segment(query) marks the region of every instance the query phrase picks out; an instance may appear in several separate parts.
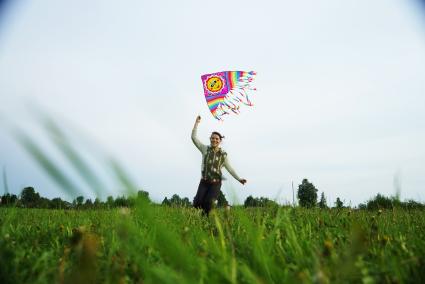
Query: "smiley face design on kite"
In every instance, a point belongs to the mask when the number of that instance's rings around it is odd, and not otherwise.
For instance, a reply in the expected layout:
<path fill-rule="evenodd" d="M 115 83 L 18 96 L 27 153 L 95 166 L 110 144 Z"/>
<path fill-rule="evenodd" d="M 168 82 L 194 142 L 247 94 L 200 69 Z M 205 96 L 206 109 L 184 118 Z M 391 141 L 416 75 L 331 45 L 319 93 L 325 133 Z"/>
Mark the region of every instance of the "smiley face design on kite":
<path fill-rule="evenodd" d="M 217 93 L 221 91 L 223 89 L 224 85 L 224 80 L 219 76 L 210 76 L 206 81 L 206 87 L 208 90 L 209 91 L 213 93 Z"/>

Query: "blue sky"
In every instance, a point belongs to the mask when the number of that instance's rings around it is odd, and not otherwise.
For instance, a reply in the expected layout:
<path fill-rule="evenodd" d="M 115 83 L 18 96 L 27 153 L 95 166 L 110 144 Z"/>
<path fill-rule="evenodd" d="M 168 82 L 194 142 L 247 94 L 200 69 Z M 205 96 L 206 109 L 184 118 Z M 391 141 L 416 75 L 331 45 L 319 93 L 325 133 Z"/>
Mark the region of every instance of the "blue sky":
<path fill-rule="evenodd" d="M 203 117 L 199 132 L 199 138 L 207 144 L 210 131 L 218 130 L 226 136 L 224 145 L 238 174 L 249 181 L 245 187 L 228 177 L 222 188 L 225 194 L 242 202 L 248 195 L 272 197 L 283 203 L 292 201 L 291 181 L 296 186 L 306 177 L 333 202 L 338 197 L 353 204 L 365 201 L 379 192 L 388 195 L 395 194 L 394 178 L 401 186 L 401 197 L 424 201 L 425 165 L 425 21 L 417 2 L 411 1 L 217 1 L 213 3 L 198 1 L 129 1 L 118 7 L 114 1 L 18 1 L 4 9 L 0 26 L 0 165 L 6 169 L 10 192 L 19 193 L 23 186 L 33 185 L 43 196 L 67 198 L 10 136 L 10 125 L 18 125 L 32 135 L 57 161 L 62 160 L 43 133 L 40 124 L 28 110 L 37 106 L 54 117 L 74 139 L 87 159 L 95 161 L 93 152 L 107 153 L 119 159 L 139 186 L 148 191 L 157 202 L 174 193 L 191 198 L 195 195 L 199 177 L 201 156 L 190 140 L 190 132 L 197 114 Z M 228 117 L 221 124 L 210 115 L 204 99 L 200 75 L 223 70 L 255 70 L 258 74 L 256 81 L 258 92 L 251 97 L 254 107 L 242 109 L 241 115 Z M 102 162 L 97 161 L 97 170 L 107 178 L 104 195 L 121 194 L 120 188 L 109 179 Z M 92 196 L 87 188 L 84 195 Z"/>

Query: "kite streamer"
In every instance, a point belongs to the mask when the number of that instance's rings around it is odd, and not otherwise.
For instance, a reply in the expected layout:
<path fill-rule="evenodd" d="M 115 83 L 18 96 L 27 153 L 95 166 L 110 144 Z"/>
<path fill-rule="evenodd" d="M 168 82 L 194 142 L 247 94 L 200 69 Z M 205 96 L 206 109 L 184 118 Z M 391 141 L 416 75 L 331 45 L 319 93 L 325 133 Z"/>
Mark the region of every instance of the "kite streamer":
<path fill-rule="evenodd" d="M 252 82 L 257 74 L 253 71 L 248 72 L 242 71 L 224 71 L 215 73 L 202 75 L 201 77 L 203 84 L 205 97 L 209 108 L 212 114 L 217 119 L 222 121 L 222 116 L 232 113 L 239 114 L 240 110 L 239 109 L 241 104 L 252 106 L 252 104 L 248 97 L 249 92 L 257 90 L 252 86 Z"/>

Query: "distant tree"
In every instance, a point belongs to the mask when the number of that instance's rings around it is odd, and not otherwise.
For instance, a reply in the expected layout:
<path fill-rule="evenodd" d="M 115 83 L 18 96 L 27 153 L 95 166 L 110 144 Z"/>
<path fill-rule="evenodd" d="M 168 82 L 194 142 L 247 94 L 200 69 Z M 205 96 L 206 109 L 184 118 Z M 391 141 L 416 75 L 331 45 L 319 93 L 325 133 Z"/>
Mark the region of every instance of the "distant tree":
<path fill-rule="evenodd" d="M 49 208 L 50 206 L 51 200 L 48 200 L 50 199 L 44 197 L 40 197 L 37 203 L 37 208 Z"/>
<path fill-rule="evenodd" d="M 127 202 L 126 206 L 128 207 L 132 207 L 136 204 L 137 196 L 128 196 L 126 200 L 128 200 L 125 202 Z"/>
<path fill-rule="evenodd" d="M 251 195 L 247 197 L 244 203 L 244 206 L 247 207 L 254 207 L 256 206 L 256 202 L 254 198 Z"/>
<path fill-rule="evenodd" d="M 335 207 L 339 209 L 344 208 L 344 205 L 343 200 L 342 202 L 338 196 L 335 203 Z"/>
<path fill-rule="evenodd" d="M 114 205 L 114 198 L 112 196 L 108 196 L 107 199 L 106 203 L 109 208 L 112 208 Z"/>
<path fill-rule="evenodd" d="M 140 189 L 137 193 L 138 198 L 143 198 L 147 200 L 151 200 L 149 198 L 149 192 L 141 190 Z"/>
<path fill-rule="evenodd" d="M 317 200 L 317 191 L 318 191 L 312 183 L 308 182 L 308 180 L 307 179 L 303 179 L 302 183 L 300 184 L 298 188 L 297 197 L 298 197 L 300 206 L 309 208 L 314 207 L 316 206 Z"/>
<path fill-rule="evenodd" d="M 12 204 L 16 204 L 18 201 L 18 197 L 16 196 L 18 195 L 12 194 L 10 198 L 11 205 Z"/>
<path fill-rule="evenodd" d="M 9 206 L 17 204 L 18 198 L 15 194 L 6 193 L 1 198 L 1 205 L 4 206 Z"/>
<path fill-rule="evenodd" d="M 170 206 L 171 204 L 171 203 L 168 199 L 166 196 L 162 202 L 162 205 Z"/>
<path fill-rule="evenodd" d="M 324 191 L 323 193 L 322 191 L 321 196 L 318 206 L 319 205 L 320 208 L 324 209 L 328 208 L 326 199 L 324 195 Z"/>
<path fill-rule="evenodd" d="M 86 199 L 84 206 L 87 208 L 92 208 L 93 207 L 93 203 L 91 199 Z"/>
<path fill-rule="evenodd" d="M 378 193 L 374 198 L 368 201 L 366 205 L 367 209 L 371 210 L 378 209 L 392 209 L 394 206 L 394 202 L 395 200 L 385 196 Z M 399 204 L 402 203 L 398 200 L 396 200 L 395 204 Z"/>
<path fill-rule="evenodd" d="M 79 196 L 75 199 L 76 201 L 76 205 L 81 207 L 84 201 L 84 196 Z"/>
<path fill-rule="evenodd" d="M 222 207 L 226 207 L 228 206 L 228 202 L 225 197 L 225 196 L 221 190 L 220 189 L 219 194 L 217 200 L 217 207 L 221 208 Z"/>
<path fill-rule="evenodd" d="M 181 206 L 185 207 L 189 207 L 191 206 L 191 202 L 190 202 L 189 198 L 185 197 L 181 199 Z"/>
<path fill-rule="evenodd" d="M 162 202 L 162 205 L 168 206 L 181 207 L 189 207 L 192 205 L 188 197 L 181 198 L 178 194 L 173 194 L 171 198 L 169 200 L 166 196 Z"/>
<path fill-rule="evenodd" d="M 357 207 L 360 209 L 376 210 L 381 209 L 391 209 L 395 208 L 412 209 L 425 209 L 425 204 L 412 200 L 401 201 L 398 196 L 387 197 L 379 193 L 376 196 L 369 200 L 365 203 L 360 203 Z"/>
<path fill-rule="evenodd" d="M 404 202 L 403 201 L 402 206 L 406 209 L 425 209 L 425 204 L 417 202 L 418 201 L 412 200 L 408 200 Z"/>
<path fill-rule="evenodd" d="M 101 200 L 99 198 L 95 198 L 94 202 L 93 203 L 94 208 L 100 208 L 102 204 Z"/>
<path fill-rule="evenodd" d="M 248 196 L 245 201 L 244 204 L 245 207 L 265 207 L 278 206 L 278 204 L 276 202 L 265 197 L 255 198 L 251 196 Z"/>
<path fill-rule="evenodd" d="M 123 196 L 119 197 L 117 197 L 114 202 L 114 206 L 117 207 L 128 207 L 129 203 L 127 199 Z"/>
<path fill-rule="evenodd" d="M 269 207 L 278 206 L 278 205 L 275 201 L 271 200 L 268 198 L 264 197 L 260 197 L 259 200 L 259 205 L 262 207 Z"/>
<path fill-rule="evenodd" d="M 27 187 L 23 189 L 21 193 L 21 202 L 24 207 L 33 208 L 38 206 L 39 205 L 40 197 L 39 193 L 35 192 L 34 188 L 32 187 Z"/>
<path fill-rule="evenodd" d="M 366 204 L 362 203 L 361 202 L 358 206 L 358 209 L 367 209 L 367 208 Z"/>
<path fill-rule="evenodd" d="M 170 200 L 170 205 L 175 206 L 180 206 L 182 202 L 182 201 L 179 195 L 175 194 L 174 193 Z"/>
<path fill-rule="evenodd" d="M 4 193 L 6 194 L 2 194 L 4 195 L 0 197 L 0 203 L 2 206 L 6 206 L 8 203 L 9 197 L 10 199 L 10 194 L 8 193 Z"/>
<path fill-rule="evenodd" d="M 61 198 L 57 197 L 58 198 L 53 198 L 49 203 L 49 208 L 54 209 L 63 209 L 68 208 L 68 204 L 67 202 L 62 200 Z"/>

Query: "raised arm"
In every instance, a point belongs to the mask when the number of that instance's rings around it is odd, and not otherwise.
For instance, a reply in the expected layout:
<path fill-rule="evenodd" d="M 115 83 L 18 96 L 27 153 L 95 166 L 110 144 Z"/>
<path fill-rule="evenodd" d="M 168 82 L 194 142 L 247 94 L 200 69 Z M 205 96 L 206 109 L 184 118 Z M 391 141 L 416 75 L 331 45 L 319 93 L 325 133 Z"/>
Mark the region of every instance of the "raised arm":
<path fill-rule="evenodd" d="M 246 179 L 240 178 L 236 173 L 232 166 L 230 165 L 229 160 L 227 155 L 226 157 L 223 165 L 230 174 L 243 185 L 247 182 Z"/>
<path fill-rule="evenodd" d="M 195 123 L 192 130 L 191 138 L 194 144 L 201 152 L 201 153 L 205 153 L 207 149 L 207 146 L 201 143 L 199 139 L 197 137 L 197 128 L 200 122 L 201 118 L 198 114 Z"/>

